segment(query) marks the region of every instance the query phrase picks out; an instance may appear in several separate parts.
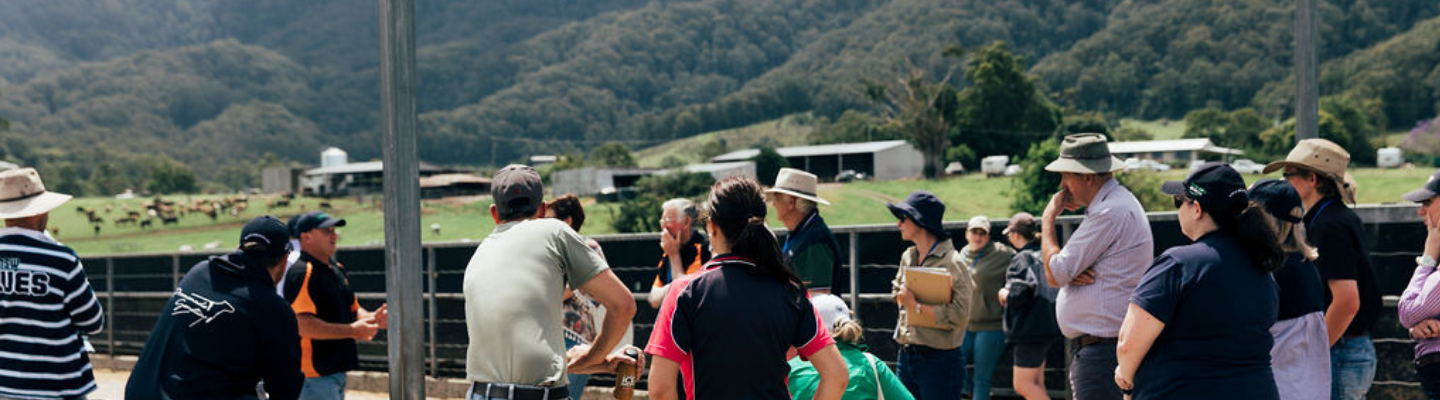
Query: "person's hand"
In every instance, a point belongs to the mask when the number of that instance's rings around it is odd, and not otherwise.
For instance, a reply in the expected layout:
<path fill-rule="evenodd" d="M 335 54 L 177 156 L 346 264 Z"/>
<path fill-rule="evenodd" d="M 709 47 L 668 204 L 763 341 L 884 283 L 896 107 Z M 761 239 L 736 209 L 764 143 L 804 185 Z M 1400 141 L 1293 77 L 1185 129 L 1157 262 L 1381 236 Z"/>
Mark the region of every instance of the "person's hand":
<path fill-rule="evenodd" d="M 998 292 L 998 300 L 1002 307 L 1007 305 L 1007 299 L 1009 291 L 1008 288 L 1001 288 Z"/>
<path fill-rule="evenodd" d="M 1068 283 L 1071 286 L 1086 286 L 1095 283 L 1095 279 L 1096 273 L 1092 267 L 1083 271 Z"/>
<path fill-rule="evenodd" d="M 1072 201 L 1069 192 L 1063 188 L 1054 194 L 1042 214 L 1042 220 L 1053 221 L 1064 211 L 1069 210 L 1073 210 L 1078 207 L 1071 205 Z"/>
<path fill-rule="evenodd" d="M 1440 322 L 1435 319 L 1427 319 L 1422 321 L 1414 327 L 1408 330 L 1412 339 L 1428 339 L 1438 337 L 1440 337 Z"/>
<path fill-rule="evenodd" d="M 375 323 L 373 318 L 367 318 L 365 319 L 358 320 L 350 324 L 352 331 L 352 338 L 358 341 L 371 341 L 380 327 L 379 325 Z"/>
<path fill-rule="evenodd" d="M 1117 366 L 1115 370 L 1114 378 L 1117 385 L 1121 390 L 1133 390 L 1133 384 L 1130 380 L 1125 378 L 1121 372 L 1121 367 Z M 1129 400 L 1131 396 L 1129 395 L 1124 395 L 1125 400 Z"/>
<path fill-rule="evenodd" d="M 646 362 L 646 357 L 644 351 L 637 347 L 627 345 L 620 351 L 608 356 L 606 360 L 606 368 L 613 373 L 618 370 L 620 365 L 635 365 L 637 373 L 645 370 Z M 638 356 L 634 358 L 625 355 L 625 349 L 633 349 Z"/>
<path fill-rule="evenodd" d="M 895 296 L 897 306 L 903 308 L 913 308 L 917 302 L 914 296 L 913 292 L 909 291 L 908 288 L 902 288 Z"/>
<path fill-rule="evenodd" d="M 1431 224 L 1427 223 L 1427 235 L 1422 253 L 1433 258 L 1440 258 L 1440 223 L 1435 223 L 1434 226 L 1430 226 Z"/>
<path fill-rule="evenodd" d="M 379 329 L 387 329 L 388 325 L 388 303 L 382 305 L 373 312 L 372 319 Z"/>
<path fill-rule="evenodd" d="M 679 232 L 672 232 L 672 230 L 668 228 L 663 228 L 661 235 L 660 246 L 665 255 L 674 255 L 679 254 L 678 252 L 681 244 L 679 240 Z"/>

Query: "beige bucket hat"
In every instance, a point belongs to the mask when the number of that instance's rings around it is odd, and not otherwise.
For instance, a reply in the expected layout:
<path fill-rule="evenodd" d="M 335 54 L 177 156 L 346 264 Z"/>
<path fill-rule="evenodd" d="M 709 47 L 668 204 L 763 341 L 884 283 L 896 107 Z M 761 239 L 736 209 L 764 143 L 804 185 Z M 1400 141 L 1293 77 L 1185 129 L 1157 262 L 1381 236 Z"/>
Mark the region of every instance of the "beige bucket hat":
<path fill-rule="evenodd" d="M 781 193 L 801 198 L 825 205 L 831 205 L 828 201 L 818 197 L 818 176 L 798 169 L 788 168 L 782 168 L 778 173 L 774 187 L 765 190 L 766 193 Z"/>
<path fill-rule="evenodd" d="M 1044 170 L 1052 172 L 1065 172 L 1085 174 L 1097 174 L 1118 171 L 1124 167 L 1123 161 L 1111 155 L 1105 136 L 1097 133 L 1081 133 L 1066 136 L 1060 146 L 1060 158 L 1047 165 Z"/>
<path fill-rule="evenodd" d="M 1350 160 L 1350 156 L 1347 151 L 1337 144 L 1327 139 L 1301 139 L 1287 156 L 1285 160 L 1270 162 L 1262 172 L 1267 174 L 1290 166 L 1319 174 L 1323 178 L 1332 180 L 1346 202 L 1355 204 L 1355 192 L 1346 181 L 1345 177 L 1347 173 L 1346 169 Z"/>
<path fill-rule="evenodd" d="M 70 200 L 73 196 L 47 191 L 37 171 L 31 167 L 0 171 L 0 219 L 12 219 L 29 217 L 45 213 L 58 207 Z"/>

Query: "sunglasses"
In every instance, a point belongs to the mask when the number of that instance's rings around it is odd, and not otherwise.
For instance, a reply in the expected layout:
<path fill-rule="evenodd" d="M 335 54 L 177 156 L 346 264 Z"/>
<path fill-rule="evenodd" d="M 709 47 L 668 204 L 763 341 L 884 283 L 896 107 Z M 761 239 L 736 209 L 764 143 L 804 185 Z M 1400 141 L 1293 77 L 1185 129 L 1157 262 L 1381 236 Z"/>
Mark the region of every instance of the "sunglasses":
<path fill-rule="evenodd" d="M 1311 175 L 1309 172 L 1301 171 L 1294 171 L 1282 173 L 1282 177 L 1286 179 L 1294 177 L 1300 177 L 1307 178 Z"/>
<path fill-rule="evenodd" d="M 1183 196 L 1175 196 L 1173 199 L 1173 203 L 1175 208 L 1181 208 L 1185 204 L 1193 201 L 1187 197 Z"/>

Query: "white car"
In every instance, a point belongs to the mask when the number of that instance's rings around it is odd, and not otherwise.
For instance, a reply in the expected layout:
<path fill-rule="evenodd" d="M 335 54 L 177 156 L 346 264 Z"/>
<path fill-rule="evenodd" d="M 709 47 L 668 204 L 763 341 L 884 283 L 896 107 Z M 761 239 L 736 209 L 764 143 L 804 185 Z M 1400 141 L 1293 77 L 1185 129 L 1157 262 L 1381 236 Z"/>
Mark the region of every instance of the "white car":
<path fill-rule="evenodd" d="M 1157 172 L 1164 172 L 1172 169 L 1169 165 L 1148 159 L 1129 158 L 1124 161 L 1125 165 L 1124 170 L 1128 172 L 1129 171 L 1143 170 Z"/>
<path fill-rule="evenodd" d="M 1265 168 L 1265 164 L 1260 164 L 1248 159 L 1241 159 L 1229 164 L 1233 169 L 1242 174 L 1261 174 Z"/>

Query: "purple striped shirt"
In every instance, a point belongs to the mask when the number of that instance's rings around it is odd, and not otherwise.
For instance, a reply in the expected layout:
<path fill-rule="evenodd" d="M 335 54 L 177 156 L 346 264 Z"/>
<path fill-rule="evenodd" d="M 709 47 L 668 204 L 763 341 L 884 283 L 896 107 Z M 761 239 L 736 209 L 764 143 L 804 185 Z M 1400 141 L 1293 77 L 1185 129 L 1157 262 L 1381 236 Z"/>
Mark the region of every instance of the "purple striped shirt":
<path fill-rule="evenodd" d="M 1132 294 L 1154 259 L 1154 244 L 1149 223 L 1141 205 L 1131 192 L 1112 178 L 1105 183 L 1087 208 L 1083 220 L 1059 252 L 1051 257 L 1049 267 L 1054 278 L 1062 285 L 1057 300 L 1057 321 L 1064 336 L 1074 338 L 1085 335 L 1113 338 L 1117 337 Z M 1086 270 L 1094 268 L 1095 283 L 1084 286 L 1072 286 L 1068 283 Z"/>
<path fill-rule="evenodd" d="M 1400 323 L 1407 329 L 1412 328 L 1427 319 L 1440 318 L 1440 291 L 1436 291 L 1440 283 L 1440 274 L 1435 274 L 1436 268 L 1419 266 L 1415 271 L 1409 284 L 1403 293 L 1398 305 Z M 1440 352 L 1440 337 L 1415 341 L 1415 354 L 1416 358 L 1435 352 Z"/>

